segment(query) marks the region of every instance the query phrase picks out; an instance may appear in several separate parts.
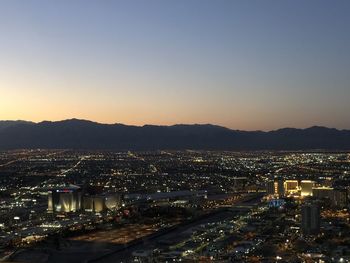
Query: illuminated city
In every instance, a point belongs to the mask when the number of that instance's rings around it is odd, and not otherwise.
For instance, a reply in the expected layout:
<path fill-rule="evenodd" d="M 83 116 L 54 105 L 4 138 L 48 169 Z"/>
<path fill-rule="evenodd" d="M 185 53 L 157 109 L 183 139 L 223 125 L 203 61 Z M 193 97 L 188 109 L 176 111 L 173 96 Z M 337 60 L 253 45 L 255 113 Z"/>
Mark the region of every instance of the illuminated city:
<path fill-rule="evenodd" d="M 0 0 L 0 263 L 343 263 L 350 262 L 350 0 L 58 0 Z"/>
<path fill-rule="evenodd" d="M 1 236 L 2 258 L 23 262 L 123 262 L 208 261 L 253 262 L 328 262 L 332 260 L 349 260 L 348 235 L 350 231 L 348 193 L 350 182 L 347 175 L 350 171 L 350 154 L 343 152 L 263 152 L 173 151 L 127 152 L 55 150 L 23 150 L 1 152 Z"/>

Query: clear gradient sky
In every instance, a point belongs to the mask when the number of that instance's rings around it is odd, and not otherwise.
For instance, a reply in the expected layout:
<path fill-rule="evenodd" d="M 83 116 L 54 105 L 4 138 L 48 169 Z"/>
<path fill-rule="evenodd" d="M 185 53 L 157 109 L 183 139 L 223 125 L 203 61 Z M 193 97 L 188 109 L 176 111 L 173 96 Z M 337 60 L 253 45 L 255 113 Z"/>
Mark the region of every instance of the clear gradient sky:
<path fill-rule="evenodd" d="M 81 118 L 107 123 L 145 124 L 212 123 L 236 129 L 254 130 L 258 129 L 269 130 L 284 127 L 305 127 L 316 125 L 350 129 L 350 1 L 346 0 L 263 0 L 158 0 L 122 0 L 62 0 L 58 1 L 36 0 L 1 0 L 0 5 L 0 119 L 20 119 L 36 121 Z"/>

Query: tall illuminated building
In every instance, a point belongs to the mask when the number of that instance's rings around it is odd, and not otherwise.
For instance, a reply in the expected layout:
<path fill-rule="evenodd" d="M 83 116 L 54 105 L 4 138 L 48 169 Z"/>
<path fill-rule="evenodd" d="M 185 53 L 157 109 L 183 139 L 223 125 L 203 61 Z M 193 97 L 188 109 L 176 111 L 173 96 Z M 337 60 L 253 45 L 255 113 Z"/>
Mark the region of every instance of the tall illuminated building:
<path fill-rule="evenodd" d="M 310 180 L 302 180 L 300 186 L 301 184 L 301 196 L 312 196 L 313 194 L 313 188 L 315 184 L 315 182 Z"/>
<path fill-rule="evenodd" d="M 83 201 L 83 209 L 88 212 L 92 212 L 99 213 L 104 211 L 106 207 L 105 204 L 105 198 L 102 196 L 84 196 Z"/>
<path fill-rule="evenodd" d="M 87 212 L 91 212 L 98 213 L 102 212 L 106 210 L 113 210 L 118 209 L 121 205 L 121 199 L 120 195 L 116 194 L 110 194 L 106 195 L 101 195 L 83 196 L 83 202 L 82 209 Z"/>
<path fill-rule="evenodd" d="M 289 191 L 298 189 L 299 184 L 298 181 L 299 180 L 287 180 L 286 179 L 285 184 L 286 191 Z"/>
<path fill-rule="evenodd" d="M 73 185 L 68 185 L 66 186 L 58 187 L 50 190 L 48 193 L 48 211 L 51 212 L 75 212 L 80 210 L 81 208 L 81 196 L 82 196 L 80 187 Z"/>
<path fill-rule="evenodd" d="M 282 197 L 285 195 L 285 191 L 284 182 L 282 179 L 278 179 L 277 181 L 268 181 L 266 186 L 267 194 L 269 195 L 273 195 L 277 196 Z"/>
<path fill-rule="evenodd" d="M 299 184 L 298 180 L 286 180 L 284 184 L 285 185 L 285 189 L 286 195 L 288 195 L 292 194 L 297 193 L 299 188 Z"/>

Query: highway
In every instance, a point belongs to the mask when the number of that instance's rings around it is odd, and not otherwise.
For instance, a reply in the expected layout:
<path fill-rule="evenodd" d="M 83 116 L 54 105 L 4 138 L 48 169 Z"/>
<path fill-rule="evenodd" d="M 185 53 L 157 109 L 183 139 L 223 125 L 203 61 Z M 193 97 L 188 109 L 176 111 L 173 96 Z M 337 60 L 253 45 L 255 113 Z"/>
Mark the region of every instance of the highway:
<path fill-rule="evenodd" d="M 96 262 L 101 263 L 124 262 L 129 262 L 131 259 L 131 255 L 133 251 L 146 249 L 144 247 L 155 247 L 158 241 L 162 240 L 167 239 L 175 238 L 178 234 L 185 231 L 189 229 L 206 223 L 213 222 L 217 222 L 226 218 L 228 219 L 232 213 L 226 208 L 221 208 L 200 217 L 194 220 L 190 220 L 175 226 L 157 232 L 150 235 L 137 240 L 132 241 L 124 247 L 117 249 L 104 255 L 93 258 L 87 261 L 87 263 L 94 263 Z M 257 194 L 259 195 L 239 203 L 235 204 L 232 208 L 242 206 L 253 206 L 259 204 L 261 198 L 261 194 Z M 239 225 L 242 224 L 239 220 Z"/>

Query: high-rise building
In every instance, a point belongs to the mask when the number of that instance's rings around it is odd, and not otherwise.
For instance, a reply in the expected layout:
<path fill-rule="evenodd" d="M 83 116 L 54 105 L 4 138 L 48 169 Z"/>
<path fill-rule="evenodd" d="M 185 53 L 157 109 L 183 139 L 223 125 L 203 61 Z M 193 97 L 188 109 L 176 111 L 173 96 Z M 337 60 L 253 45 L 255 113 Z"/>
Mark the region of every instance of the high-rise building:
<path fill-rule="evenodd" d="M 303 234 L 308 235 L 318 234 L 320 229 L 320 209 L 317 203 L 309 203 L 308 204 L 304 204 L 301 209 L 301 227 Z"/>
<path fill-rule="evenodd" d="M 84 196 L 83 199 L 83 209 L 88 212 L 90 212 L 99 213 L 104 211 L 106 207 L 105 204 L 105 197 L 96 195 L 97 196 Z"/>
<path fill-rule="evenodd" d="M 312 190 L 314 186 L 315 182 L 310 180 L 302 180 L 301 183 L 301 196 L 312 196 L 313 194 L 313 190 Z"/>
<path fill-rule="evenodd" d="M 284 182 L 282 179 L 278 179 L 277 181 L 272 181 L 272 180 L 267 182 L 266 188 L 268 196 L 269 195 L 273 195 L 277 196 L 282 197 L 285 195 L 285 191 Z"/>
<path fill-rule="evenodd" d="M 282 179 L 278 179 L 277 184 L 277 195 L 278 193 L 279 197 L 283 197 L 285 196 L 285 192 L 284 181 Z"/>
<path fill-rule="evenodd" d="M 272 179 L 271 181 L 268 181 L 266 186 L 266 190 L 268 195 L 275 195 L 275 183 Z"/>
<path fill-rule="evenodd" d="M 114 210 L 120 208 L 121 204 L 121 198 L 119 194 L 109 194 L 107 195 L 93 195 L 91 196 L 87 195 L 83 197 L 83 210 L 87 212 L 92 212 L 99 213 L 104 211 L 108 209 L 109 210 Z"/>
<path fill-rule="evenodd" d="M 104 211 L 106 207 L 105 206 L 105 197 L 101 196 L 97 196 L 93 198 L 93 201 L 94 211 L 98 213 Z"/>
<path fill-rule="evenodd" d="M 54 189 L 49 190 L 48 195 L 48 211 L 51 212 L 75 212 L 80 210 L 81 208 L 81 188 L 77 186 L 73 185 L 68 185 L 66 186 L 58 187 Z"/>
<path fill-rule="evenodd" d="M 298 180 L 286 180 L 285 183 L 285 188 L 286 194 L 291 194 L 297 192 L 298 190 L 299 185 Z"/>
<path fill-rule="evenodd" d="M 94 212 L 94 210 L 93 197 L 91 196 L 83 196 L 83 203 L 82 201 L 83 206 L 82 206 L 84 211 L 89 212 Z"/>
<path fill-rule="evenodd" d="M 313 188 L 313 195 L 315 198 L 322 199 L 328 199 L 331 201 L 331 205 L 337 208 L 343 208 L 347 207 L 348 203 L 348 197 L 347 190 L 345 189 L 336 189 L 328 187 L 316 187 L 318 188 Z"/>
<path fill-rule="evenodd" d="M 328 198 L 331 199 L 333 198 L 333 193 L 334 189 L 330 187 L 326 187 L 322 186 L 324 187 L 315 187 L 312 189 L 313 195 L 313 197 L 320 199 Z"/>
<path fill-rule="evenodd" d="M 333 194 L 332 205 L 333 205 L 338 208 L 343 208 L 347 207 L 348 201 L 347 190 L 345 189 L 334 189 Z"/>

